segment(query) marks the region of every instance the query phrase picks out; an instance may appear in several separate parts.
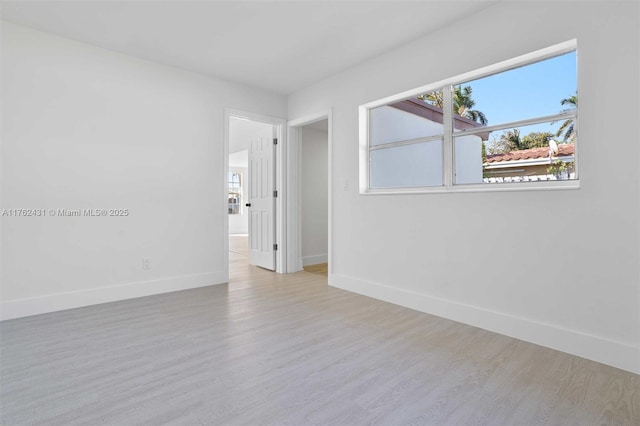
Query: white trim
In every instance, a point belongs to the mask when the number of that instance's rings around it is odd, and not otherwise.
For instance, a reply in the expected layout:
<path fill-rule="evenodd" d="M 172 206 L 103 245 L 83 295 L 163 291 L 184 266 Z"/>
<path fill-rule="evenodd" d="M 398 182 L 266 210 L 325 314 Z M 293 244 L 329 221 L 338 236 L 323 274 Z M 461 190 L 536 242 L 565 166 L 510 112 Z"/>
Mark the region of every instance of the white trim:
<path fill-rule="evenodd" d="M 341 275 L 334 275 L 330 285 L 342 289 L 438 316 L 558 350 L 606 364 L 636 373 L 640 373 L 640 363 L 638 359 L 638 349 L 634 343 L 613 340 L 556 325 L 492 310 L 415 292 L 387 286 L 382 284 Z"/>
<path fill-rule="evenodd" d="M 574 163 L 574 174 L 576 179 L 580 179 L 579 166 L 580 163 L 579 158 L 579 118 L 577 112 L 574 118 L 574 154 L 575 158 Z M 578 71 L 580 70 L 579 57 L 580 56 L 577 45 L 577 41 L 573 40 L 575 41 L 576 63 L 576 96 L 578 96 L 579 86 L 580 88 L 580 82 L 579 80 L 580 74 Z M 640 352 L 640 346 L 639 349 Z"/>
<path fill-rule="evenodd" d="M 370 175 L 369 146 L 369 107 L 362 105 L 358 107 L 359 120 L 358 118 L 359 132 L 359 192 L 362 194 L 368 193 L 370 187 L 370 183 L 369 179 Z"/>
<path fill-rule="evenodd" d="M 360 195 L 379 195 L 402 194 L 420 194 L 447 193 L 498 192 L 524 191 L 541 190 L 574 190 L 580 188 L 580 180 L 562 180 L 560 181 L 527 182 L 505 183 L 485 183 L 458 185 L 448 188 L 443 186 L 433 187 L 393 188 L 384 188 L 370 189 Z"/>
<path fill-rule="evenodd" d="M 378 150 L 398 147 L 434 141 L 443 141 L 445 135 L 441 134 L 439 135 L 422 137 L 392 142 L 382 143 L 375 145 L 369 147 L 369 151 L 373 151 Z"/>
<path fill-rule="evenodd" d="M 328 180 L 328 252 L 327 257 L 329 278 L 332 272 L 332 211 L 332 154 L 333 150 L 332 131 L 332 110 L 328 109 L 288 121 L 287 125 L 288 131 L 288 143 L 286 147 L 286 168 L 287 172 L 286 183 L 286 192 L 285 196 L 287 209 L 286 235 L 287 241 L 286 251 L 287 265 L 286 272 L 296 272 L 302 270 L 304 263 L 301 252 L 301 209 L 300 201 L 301 197 L 300 176 L 300 154 L 301 128 L 306 125 L 327 119 L 328 123 L 328 162 L 327 166 Z"/>
<path fill-rule="evenodd" d="M 222 257 L 223 261 L 222 266 L 227 282 L 229 281 L 229 239 L 228 198 L 228 188 L 229 158 L 229 138 L 230 116 L 230 111 L 225 108 L 223 119 L 223 151 L 222 174 L 224 185 L 222 197 L 223 198 L 222 209 L 222 227 L 223 231 L 222 236 Z"/>
<path fill-rule="evenodd" d="M 64 310 L 105 303 L 195 288 L 226 283 L 229 274 L 225 271 L 212 272 L 171 277 L 135 282 L 76 291 L 52 294 L 15 300 L 4 301 L 0 304 L 1 320 L 5 320 Z"/>
<path fill-rule="evenodd" d="M 484 168 L 485 170 L 489 170 L 497 168 L 507 168 L 528 166 L 537 165 L 549 165 L 553 162 L 561 161 L 564 162 L 572 162 L 576 158 L 572 155 L 568 156 L 548 157 L 532 159 L 499 161 L 499 162 L 485 163 Z"/>
<path fill-rule="evenodd" d="M 458 130 L 453 133 L 453 137 L 465 136 L 483 133 L 489 133 L 494 131 L 512 129 L 510 128 L 524 127 L 537 124 L 542 124 L 548 122 L 552 122 L 571 118 L 575 119 L 577 116 L 577 110 L 571 110 L 569 111 L 551 115 L 543 116 L 503 123 L 499 123 L 495 125 L 478 127 Z"/>
<path fill-rule="evenodd" d="M 328 254 L 319 254 L 321 255 L 316 255 L 306 256 L 302 258 L 302 265 L 304 266 L 320 264 L 329 262 L 328 261 Z"/>
<path fill-rule="evenodd" d="M 287 172 L 286 195 L 286 213 L 287 217 L 286 230 L 287 241 L 286 250 L 286 273 L 296 272 L 302 270 L 301 247 L 300 236 L 301 232 L 300 213 L 300 208 L 299 204 L 300 196 L 299 179 L 300 172 L 299 168 L 301 152 L 299 145 L 301 129 L 297 127 L 293 127 L 289 124 L 287 127 L 288 139 L 288 144 L 286 148 L 286 166 Z"/>
<path fill-rule="evenodd" d="M 302 117 L 296 119 L 290 120 L 287 123 L 289 127 L 301 127 L 330 118 L 331 114 L 331 109 L 311 114 L 306 115 Z"/>
<path fill-rule="evenodd" d="M 276 117 L 229 108 L 224 108 L 223 181 L 226 182 L 228 174 L 229 140 L 229 121 L 231 117 L 241 118 L 270 124 L 275 126 L 277 130 L 278 145 L 276 145 L 275 172 L 276 172 L 275 183 L 275 188 L 278 192 L 278 196 L 276 200 L 276 218 L 275 243 L 279 245 L 276 254 L 276 272 L 281 273 L 286 273 L 286 221 L 285 200 L 286 184 L 285 171 L 283 165 L 286 164 L 285 158 L 286 134 L 285 130 L 286 120 Z M 223 253 L 224 267 L 227 274 L 227 282 L 228 280 L 228 237 L 228 201 L 226 196 L 227 190 L 225 182 L 223 206 L 224 210 L 223 221 L 224 238 L 223 239 Z"/>
<path fill-rule="evenodd" d="M 574 120 L 574 141 L 573 139 L 574 147 L 574 172 L 576 179 L 580 179 L 579 168 L 580 163 L 579 158 L 579 137 L 578 133 L 579 129 L 579 123 L 578 125 L 579 118 L 577 114 Z"/>
<path fill-rule="evenodd" d="M 454 167 L 447 167 L 447 164 L 455 158 L 453 132 L 453 125 L 447 125 L 453 122 L 453 93 L 450 86 L 449 86 L 442 89 L 443 95 L 443 128 L 444 132 L 442 140 L 442 163 L 443 181 L 444 187 L 450 190 L 454 185 L 455 180 L 454 173 Z"/>
<path fill-rule="evenodd" d="M 574 39 L 509 59 L 491 65 L 467 72 L 423 86 L 360 105 L 366 109 L 369 109 L 400 101 L 428 92 L 437 91 L 448 85 L 463 83 L 467 81 L 482 78 L 499 72 L 503 72 L 529 64 L 542 61 L 557 56 L 577 50 L 577 40 Z"/>

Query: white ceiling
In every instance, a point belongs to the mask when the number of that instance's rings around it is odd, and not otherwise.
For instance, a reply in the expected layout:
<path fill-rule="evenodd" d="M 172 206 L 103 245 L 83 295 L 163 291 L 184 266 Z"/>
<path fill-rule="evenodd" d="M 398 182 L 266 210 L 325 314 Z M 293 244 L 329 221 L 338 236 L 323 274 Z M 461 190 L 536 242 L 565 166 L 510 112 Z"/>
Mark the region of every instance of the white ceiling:
<path fill-rule="evenodd" d="M 2 0 L 2 18 L 10 21 L 146 59 L 211 75 L 280 93 L 287 94 L 435 30 L 488 7 L 497 2 L 484 0 L 464 1 L 228 1 L 58 1 Z"/>

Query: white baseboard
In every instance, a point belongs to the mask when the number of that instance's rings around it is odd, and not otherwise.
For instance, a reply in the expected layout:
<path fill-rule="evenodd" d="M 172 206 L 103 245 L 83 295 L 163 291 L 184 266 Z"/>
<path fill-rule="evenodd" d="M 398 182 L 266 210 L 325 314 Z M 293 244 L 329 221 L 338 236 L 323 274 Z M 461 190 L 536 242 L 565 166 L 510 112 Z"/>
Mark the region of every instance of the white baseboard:
<path fill-rule="evenodd" d="M 320 254 L 322 255 L 317 255 L 307 256 L 302 258 L 302 262 L 303 266 L 313 265 L 323 263 L 327 263 L 328 261 L 328 255 L 326 254 Z"/>
<path fill-rule="evenodd" d="M 640 350 L 633 344 L 613 340 L 565 328 L 552 324 L 490 310 L 479 307 L 388 286 L 347 276 L 332 274 L 329 280 L 329 285 L 349 291 L 463 323 L 547 347 L 582 357 L 635 373 L 640 375 Z"/>
<path fill-rule="evenodd" d="M 31 298 L 3 301 L 0 305 L 0 320 L 5 320 L 52 312 L 92 305 L 140 297 L 188 289 L 224 283 L 228 282 L 228 275 L 224 270 L 219 272 L 205 273 L 172 277 L 146 281 L 134 282 L 123 284 L 70 292 L 50 294 Z"/>

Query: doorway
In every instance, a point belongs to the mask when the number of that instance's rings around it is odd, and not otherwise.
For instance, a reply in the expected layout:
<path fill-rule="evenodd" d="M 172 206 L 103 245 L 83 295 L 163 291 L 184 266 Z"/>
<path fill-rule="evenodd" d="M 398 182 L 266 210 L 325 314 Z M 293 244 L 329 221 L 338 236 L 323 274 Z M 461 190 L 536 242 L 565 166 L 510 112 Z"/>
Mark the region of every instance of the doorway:
<path fill-rule="evenodd" d="M 327 275 L 328 269 L 328 130 L 328 118 L 301 127 L 300 132 L 300 246 L 303 270 L 309 272 Z"/>
<path fill-rule="evenodd" d="M 248 218 L 248 213 L 245 205 L 245 198 L 248 193 L 248 150 L 234 142 L 230 147 L 227 178 L 228 184 L 228 218 L 229 252 L 229 262 L 231 265 L 240 264 L 248 264 L 249 260 L 248 227 L 249 223 Z"/>
<path fill-rule="evenodd" d="M 320 272 L 327 275 L 330 284 L 332 271 L 332 167 L 332 114 L 330 109 L 288 122 L 288 136 L 286 148 L 287 169 L 286 192 L 286 272 L 295 272 L 306 269 L 317 273 L 319 269 L 311 265 L 320 265 Z M 348 179 L 342 178 L 343 188 L 348 190 Z"/>
<path fill-rule="evenodd" d="M 278 271 L 277 250 L 277 222 L 280 209 L 277 200 L 278 177 L 277 158 L 279 152 L 277 145 L 282 133 L 284 121 L 239 111 L 225 110 L 225 178 L 226 184 L 225 205 L 227 238 L 225 252 L 228 258 L 225 266 L 240 264 L 252 265 L 273 271 Z"/>

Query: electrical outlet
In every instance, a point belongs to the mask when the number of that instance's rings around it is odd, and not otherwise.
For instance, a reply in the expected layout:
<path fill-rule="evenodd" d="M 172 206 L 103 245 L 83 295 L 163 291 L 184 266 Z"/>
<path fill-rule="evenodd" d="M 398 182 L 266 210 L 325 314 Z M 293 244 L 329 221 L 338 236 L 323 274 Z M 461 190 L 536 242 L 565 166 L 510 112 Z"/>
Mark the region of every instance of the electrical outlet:
<path fill-rule="evenodd" d="M 142 268 L 147 270 L 150 269 L 151 269 L 151 258 L 145 257 L 142 260 Z"/>

